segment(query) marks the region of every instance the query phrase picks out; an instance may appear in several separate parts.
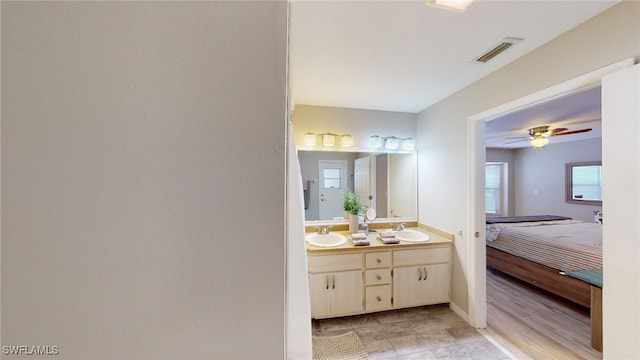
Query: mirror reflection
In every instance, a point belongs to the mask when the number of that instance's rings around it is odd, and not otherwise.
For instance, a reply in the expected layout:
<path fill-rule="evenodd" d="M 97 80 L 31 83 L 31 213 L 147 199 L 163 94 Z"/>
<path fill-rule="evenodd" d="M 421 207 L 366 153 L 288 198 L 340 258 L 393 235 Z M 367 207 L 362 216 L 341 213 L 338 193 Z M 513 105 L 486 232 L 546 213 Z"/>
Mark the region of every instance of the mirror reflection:
<path fill-rule="evenodd" d="M 416 210 L 416 158 L 414 153 L 368 153 L 300 150 L 298 154 L 301 170 L 303 183 L 306 221 L 344 220 L 343 197 L 347 191 L 353 191 L 359 196 L 365 206 L 376 210 L 378 220 L 386 218 L 416 218 Z"/>

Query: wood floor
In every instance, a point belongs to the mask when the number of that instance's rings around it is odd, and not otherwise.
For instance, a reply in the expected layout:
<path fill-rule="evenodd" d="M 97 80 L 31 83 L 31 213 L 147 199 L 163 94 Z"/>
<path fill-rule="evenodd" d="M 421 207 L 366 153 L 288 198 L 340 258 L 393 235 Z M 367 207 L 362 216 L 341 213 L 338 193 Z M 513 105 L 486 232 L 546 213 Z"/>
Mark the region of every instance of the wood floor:
<path fill-rule="evenodd" d="M 513 355 L 520 360 L 535 359 L 602 359 L 602 353 L 595 350 L 590 346 L 590 320 L 588 310 L 572 304 L 547 293 L 542 292 L 526 284 L 494 270 L 487 269 L 487 329 L 482 332 L 492 337 L 503 345 Z"/>

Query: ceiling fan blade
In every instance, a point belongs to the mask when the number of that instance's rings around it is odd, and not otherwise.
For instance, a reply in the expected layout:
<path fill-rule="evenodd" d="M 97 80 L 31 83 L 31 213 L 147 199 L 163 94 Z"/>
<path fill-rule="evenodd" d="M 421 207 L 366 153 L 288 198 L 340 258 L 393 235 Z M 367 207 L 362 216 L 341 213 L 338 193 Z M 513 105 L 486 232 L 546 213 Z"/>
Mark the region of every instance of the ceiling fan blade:
<path fill-rule="evenodd" d="M 528 136 L 516 136 L 512 137 L 506 137 L 503 139 L 527 139 L 530 137 Z"/>
<path fill-rule="evenodd" d="M 505 145 L 510 144 L 518 142 L 525 141 L 529 140 L 528 136 L 527 138 L 525 138 L 518 140 L 507 142 L 503 144 Z"/>
<path fill-rule="evenodd" d="M 568 130 L 568 128 L 555 128 L 550 131 L 549 136 L 553 136 L 558 133 L 563 132 Z"/>
<path fill-rule="evenodd" d="M 575 134 L 588 132 L 592 130 L 591 128 L 586 128 L 588 129 L 582 129 L 578 130 L 570 131 L 555 133 L 549 136 L 561 136 Z"/>

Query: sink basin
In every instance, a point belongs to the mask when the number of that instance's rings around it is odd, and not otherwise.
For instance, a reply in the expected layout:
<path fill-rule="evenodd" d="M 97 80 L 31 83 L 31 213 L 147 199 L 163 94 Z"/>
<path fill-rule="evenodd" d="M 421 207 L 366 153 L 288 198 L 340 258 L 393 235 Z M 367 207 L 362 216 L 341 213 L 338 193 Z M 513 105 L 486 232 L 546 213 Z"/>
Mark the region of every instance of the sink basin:
<path fill-rule="evenodd" d="M 336 233 L 322 234 L 313 233 L 306 235 L 306 241 L 310 244 L 314 246 L 321 247 L 335 247 L 340 246 L 346 243 L 346 237 L 342 235 Z"/>
<path fill-rule="evenodd" d="M 411 229 L 405 229 L 395 232 L 396 238 L 401 241 L 412 242 L 426 242 L 430 240 L 429 236 L 422 232 Z"/>

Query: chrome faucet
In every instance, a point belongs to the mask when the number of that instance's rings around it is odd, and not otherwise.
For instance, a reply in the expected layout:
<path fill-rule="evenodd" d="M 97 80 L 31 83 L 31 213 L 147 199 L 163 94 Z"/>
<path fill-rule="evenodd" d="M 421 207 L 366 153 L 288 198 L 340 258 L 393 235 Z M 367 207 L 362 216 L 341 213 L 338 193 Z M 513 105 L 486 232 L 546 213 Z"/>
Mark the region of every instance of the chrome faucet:
<path fill-rule="evenodd" d="M 325 234 L 329 234 L 329 228 L 333 227 L 331 226 L 316 226 L 318 230 L 318 232 L 317 233 L 322 235 Z"/>
<path fill-rule="evenodd" d="M 404 229 L 405 228 L 405 224 L 403 223 L 394 223 L 390 224 L 392 226 L 392 230 L 395 231 L 400 231 Z"/>

